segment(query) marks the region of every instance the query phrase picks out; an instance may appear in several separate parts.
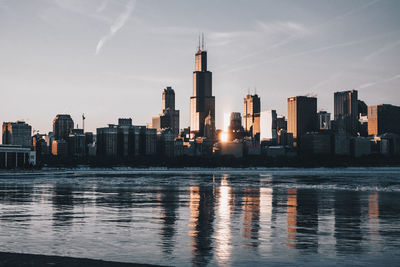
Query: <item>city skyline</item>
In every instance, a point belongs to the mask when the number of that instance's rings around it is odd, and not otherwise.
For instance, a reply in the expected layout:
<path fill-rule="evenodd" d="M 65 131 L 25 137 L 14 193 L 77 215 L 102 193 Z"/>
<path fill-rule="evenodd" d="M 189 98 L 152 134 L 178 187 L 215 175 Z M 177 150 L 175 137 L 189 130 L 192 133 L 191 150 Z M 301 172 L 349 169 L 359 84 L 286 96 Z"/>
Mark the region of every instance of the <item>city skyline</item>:
<path fill-rule="evenodd" d="M 88 1 L 84 4 L 73 1 L 45 1 L 18 3 L 0 0 L 0 31 L 5 41 L 1 43 L 0 86 L 5 94 L 5 99 L 0 108 L 1 121 L 24 120 L 42 133 L 50 131 L 52 127 L 51 121 L 58 114 L 70 113 L 75 123 L 82 127 L 81 114 L 86 114 L 86 130 L 94 132 L 98 128 L 121 117 L 132 117 L 135 125 L 146 125 L 161 105 L 160 93 L 163 88 L 172 85 L 176 94 L 176 106 L 181 112 L 180 129 L 189 126 L 189 99 L 192 93 L 192 73 L 198 33 L 205 32 L 209 69 L 213 71 L 213 94 L 216 98 L 216 127 L 223 129 L 223 113 L 243 111 L 243 98 L 250 88 L 253 94 L 255 86 L 261 101 L 261 111 L 272 109 L 277 110 L 278 115 L 286 115 L 286 97 L 309 94 L 318 96 L 318 109 L 323 109 L 333 114 L 333 92 L 358 89 L 360 99 L 371 105 L 387 104 L 400 105 L 399 84 L 400 32 L 396 18 L 400 5 L 395 1 L 343 1 L 331 6 L 326 2 L 309 2 L 302 5 L 291 0 L 280 3 L 264 2 L 254 2 L 250 5 L 242 2 L 236 2 L 229 5 L 229 14 L 219 15 L 228 2 L 209 3 L 196 7 L 193 2 L 178 3 L 182 11 L 192 10 L 193 16 L 200 17 L 207 15 L 207 19 L 196 20 L 175 9 L 177 2 L 170 4 L 148 1 Z M 302 14 L 297 14 L 294 10 L 302 10 Z"/>

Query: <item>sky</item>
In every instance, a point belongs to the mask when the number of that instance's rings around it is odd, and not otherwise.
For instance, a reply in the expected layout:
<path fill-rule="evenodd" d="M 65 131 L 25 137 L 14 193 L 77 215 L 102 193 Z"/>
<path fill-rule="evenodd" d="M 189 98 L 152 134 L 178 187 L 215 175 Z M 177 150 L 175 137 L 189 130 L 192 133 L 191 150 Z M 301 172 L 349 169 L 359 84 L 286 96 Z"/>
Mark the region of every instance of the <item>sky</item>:
<path fill-rule="evenodd" d="M 42 133 L 52 130 L 52 120 L 57 114 L 70 113 L 76 124 L 82 126 L 81 113 L 86 115 L 85 127 L 88 132 L 111 123 L 117 123 L 118 118 L 132 118 L 135 125 L 144 125 L 161 112 L 162 89 L 172 85 L 176 95 L 176 108 L 180 110 L 180 128 L 189 126 L 190 98 L 193 88 L 194 55 L 196 51 L 199 33 L 204 33 L 208 55 L 208 68 L 213 74 L 213 93 L 216 98 L 216 128 L 223 128 L 224 113 L 243 112 L 243 98 L 249 92 L 258 94 L 261 98 L 261 110 L 275 109 L 279 115 L 286 115 L 288 97 L 300 95 L 318 96 L 318 108 L 333 113 L 333 92 L 354 89 L 359 90 L 359 98 L 369 105 L 386 104 L 400 105 L 400 0 L 325 0 L 281 1 L 217 0 L 210 1 L 112 0 L 0 0 L 0 122 L 23 120 Z"/>

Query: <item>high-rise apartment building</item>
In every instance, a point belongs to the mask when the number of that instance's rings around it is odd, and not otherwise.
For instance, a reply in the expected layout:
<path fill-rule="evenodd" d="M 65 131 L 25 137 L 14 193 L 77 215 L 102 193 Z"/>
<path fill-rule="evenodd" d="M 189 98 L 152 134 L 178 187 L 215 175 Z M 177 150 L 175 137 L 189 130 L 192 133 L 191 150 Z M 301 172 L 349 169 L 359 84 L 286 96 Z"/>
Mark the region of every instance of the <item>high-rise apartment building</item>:
<path fill-rule="evenodd" d="M 386 104 L 381 104 L 383 105 L 371 106 L 368 107 L 368 135 L 380 135 L 386 133 L 393 133 L 400 134 L 400 107 L 392 105 Z"/>
<path fill-rule="evenodd" d="M 299 96 L 291 97 L 287 99 L 288 116 L 287 125 L 287 132 L 293 134 L 294 141 L 298 142 L 303 134 L 310 132 L 316 131 L 318 127 L 317 116 L 317 98 L 313 97 Z"/>
<path fill-rule="evenodd" d="M 203 40 L 203 45 L 198 47 L 198 50 L 195 55 L 195 70 L 193 73 L 193 95 L 190 99 L 190 130 L 192 136 L 206 137 L 209 139 L 214 139 L 215 135 L 215 98 L 212 94 L 212 73 L 207 70 L 207 52 L 204 47 L 204 38 Z M 207 118 L 207 130 L 205 132 L 206 120 Z"/>
<path fill-rule="evenodd" d="M 348 134 L 352 135 L 356 135 L 358 131 L 358 126 L 359 122 L 358 121 L 359 117 L 358 106 L 359 105 L 358 100 L 358 90 L 349 90 L 351 91 L 334 92 L 334 119 L 339 130 L 340 129 L 344 129 Z"/>
<path fill-rule="evenodd" d="M 74 123 L 70 115 L 66 114 L 58 114 L 53 121 L 53 130 L 54 138 L 57 140 L 63 140 L 67 141 L 70 133 L 73 128 L 74 130 Z"/>
<path fill-rule="evenodd" d="M 252 95 L 248 94 L 244 99 L 243 123 L 243 127 L 246 132 L 247 132 L 253 137 L 260 133 L 260 99 L 258 95 L 256 94 Z"/>
<path fill-rule="evenodd" d="M 15 122 L 4 122 L 2 128 L 2 144 L 15 145 L 19 145 L 25 147 L 31 147 L 32 145 L 32 127 L 28 124 L 22 121 L 19 121 Z"/>

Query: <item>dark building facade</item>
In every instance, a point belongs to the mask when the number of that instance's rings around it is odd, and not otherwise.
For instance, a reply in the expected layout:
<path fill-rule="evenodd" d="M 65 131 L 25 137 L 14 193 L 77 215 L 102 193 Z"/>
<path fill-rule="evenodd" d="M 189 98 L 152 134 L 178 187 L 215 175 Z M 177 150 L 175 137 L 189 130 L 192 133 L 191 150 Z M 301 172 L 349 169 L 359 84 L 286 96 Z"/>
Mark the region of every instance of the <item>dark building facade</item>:
<path fill-rule="evenodd" d="M 62 139 L 66 141 L 67 141 L 70 133 L 73 128 L 74 130 L 74 123 L 70 115 L 66 114 L 58 114 L 53 121 L 53 131 L 54 137 L 57 141 Z"/>
<path fill-rule="evenodd" d="M 32 127 L 28 124 L 22 121 L 19 121 L 15 122 L 4 122 L 2 128 L 2 144 L 5 145 L 19 145 L 23 147 L 31 147 L 32 145 Z"/>
<path fill-rule="evenodd" d="M 313 97 L 299 96 L 291 97 L 287 99 L 288 116 L 287 125 L 287 132 L 293 134 L 293 140 L 297 143 L 302 135 L 308 132 L 313 132 L 318 129 L 317 112 L 317 98 Z"/>
<path fill-rule="evenodd" d="M 98 156 L 120 158 L 128 158 L 141 155 L 152 155 L 156 153 L 157 132 L 156 129 L 149 129 L 144 126 L 133 126 L 131 119 L 120 119 L 118 125 L 109 124 L 109 127 L 97 128 L 96 144 L 97 149 L 96 153 Z"/>
<path fill-rule="evenodd" d="M 204 48 L 204 43 L 203 46 L 198 48 L 198 50 L 195 55 L 195 70 L 193 73 L 193 95 L 190 99 L 190 127 L 191 135 L 195 137 L 206 137 L 209 139 L 214 139 L 215 135 L 215 98 L 212 94 L 212 73 L 207 70 L 207 52 Z M 205 127 L 206 117 L 208 123 L 207 128 L 208 136 L 205 135 Z"/>
<path fill-rule="evenodd" d="M 349 91 L 335 92 L 334 95 L 334 119 L 338 128 L 339 129 L 343 129 L 349 134 L 353 136 L 357 134 L 358 130 L 359 120 L 358 122 L 359 117 L 358 106 L 359 106 L 358 97 L 358 90 L 353 90 Z"/>
<path fill-rule="evenodd" d="M 243 121 L 243 127 L 246 132 L 250 134 L 250 136 L 254 137 L 258 134 L 259 136 L 260 130 L 260 97 L 256 94 L 252 95 L 248 94 L 244 99 Z"/>
<path fill-rule="evenodd" d="M 162 99 L 162 113 L 158 116 L 152 117 L 152 128 L 159 131 L 168 130 L 172 131 L 176 137 L 179 133 L 179 110 L 175 110 L 175 91 L 170 87 L 168 87 L 163 90 Z"/>
<path fill-rule="evenodd" d="M 368 135 L 380 135 L 386 133 L 393 133 L 400 134 L 400 107 L 392 105 L 386 104 L 381 104 L 383 105 L 371 106 L 368 107 Z"/>

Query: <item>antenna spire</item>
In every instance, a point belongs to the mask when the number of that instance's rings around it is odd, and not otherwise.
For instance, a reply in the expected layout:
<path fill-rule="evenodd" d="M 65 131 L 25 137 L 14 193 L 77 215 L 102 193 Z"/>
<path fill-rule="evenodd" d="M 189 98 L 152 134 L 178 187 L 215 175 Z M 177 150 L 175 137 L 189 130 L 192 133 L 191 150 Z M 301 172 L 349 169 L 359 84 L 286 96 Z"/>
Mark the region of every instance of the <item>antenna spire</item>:
<path fill-rule="evenodd" d="M 204 33 L 202 33 L 202 50 L 204 50 Z"/>
<path fill-rule="evenodd" d="M 199 51 L 201 47 L 200 44 L 200 34 L 199 32 L 198 41 L 198 49 Z"/>

